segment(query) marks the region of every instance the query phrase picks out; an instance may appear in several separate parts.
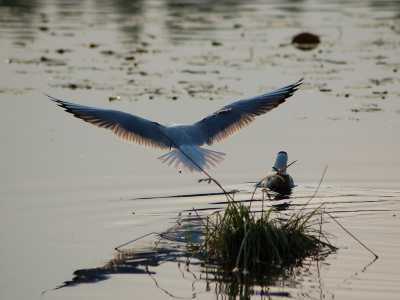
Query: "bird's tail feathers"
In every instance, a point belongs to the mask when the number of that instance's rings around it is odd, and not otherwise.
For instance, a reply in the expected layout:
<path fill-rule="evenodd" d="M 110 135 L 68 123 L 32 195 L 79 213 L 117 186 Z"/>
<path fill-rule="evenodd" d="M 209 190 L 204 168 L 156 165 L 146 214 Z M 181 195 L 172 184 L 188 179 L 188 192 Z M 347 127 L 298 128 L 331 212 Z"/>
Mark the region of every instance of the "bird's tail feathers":
<path fill-rule="evenodd" d="M 158 158 L 163 164 L 169 166 L 167 167 L 173 168 L 186 173 L 198 173 L 202 171 L 185 155 L 187 155 L 200 167 L 204 170 L 213 169 L 219 165 L 224 159 L 225 154 L 223 153 L 201 148 L 196 146 L 192 146 L 190 147 L 181 147 L 181 150 L 175 150 L 168 153 Z"/>

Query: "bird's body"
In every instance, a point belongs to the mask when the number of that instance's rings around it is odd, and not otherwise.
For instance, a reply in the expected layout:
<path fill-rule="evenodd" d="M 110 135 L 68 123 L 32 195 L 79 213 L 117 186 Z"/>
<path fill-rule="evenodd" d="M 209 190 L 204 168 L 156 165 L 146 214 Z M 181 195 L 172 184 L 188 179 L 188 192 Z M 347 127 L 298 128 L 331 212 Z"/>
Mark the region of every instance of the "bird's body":
<path fill-rule="evenodd" d="M 76 117 L 99 127 L 107 129 L 123 140 L 145 147 L 161 150 L 175 149 L 159 158 L 163 164 L 184 172 L 202 172 L 199 168 L 206 169 L 212 169 L 219 165 L 224 159 L 224 153 L 214 151 L 202 148 L 200 146 L 213 144 L 227 139 L 253 122 L 256 116 L 264 114 L 283 103 L 288 98 L 298 89 L 302 82 L 303 78 L 295 83 L 259 96 L 234 102 L 213 113 L 192 125 L 183 125 L 171 123 L 166 126 L 120 111 L 84 106 L 60 100 L 46 95 L 53 101 Z"/>
<path fill-rule="evenodd" d="M 260 186 L 264 188 L 267 188 L 274 191 L 282 191 L 291 189 L 295 186 L 293 178 L 287 172 L 288 154 L 284 151 L 280 151 L 277 155 L 275 162 L 270 172 L 266 176 L 261 183 Z"/>

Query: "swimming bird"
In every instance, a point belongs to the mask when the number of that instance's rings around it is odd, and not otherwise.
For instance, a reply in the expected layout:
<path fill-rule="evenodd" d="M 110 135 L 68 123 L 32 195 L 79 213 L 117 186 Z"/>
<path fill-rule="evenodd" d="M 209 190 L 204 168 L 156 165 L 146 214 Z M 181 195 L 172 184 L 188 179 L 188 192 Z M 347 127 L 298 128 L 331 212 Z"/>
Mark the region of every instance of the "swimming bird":
<path fill-rule="evenodd" d="M 277 191 L 289 190 L 295 186 L 293 178 L 286 172 L 288 165 L 287 166 L 288 158 L 288 154 L 284 151 L 280 151 L 277 155 L 275 162 L 270 172 L 266 176 L 261 183 L 261 187 L 265 188 L 269 188 L 270 190 Z"/>
<path fill-rule="evenodd" d="M 278 106 L 292 96 L 302 83 L 305 78 L 301 78 L 297 82 L 261 95 L 237 101 L 227 105 L 199 121 L 189 125 L 184 125 L 171 123 L 166 126 L 128 113 L 115 110 L 98 108 L 80 105 L 57 99 L 46 94 L 51 100 L 55 102 L 67 112 L 84 121 L 108 130 L 121 139 L 139 146 L 151 148 L 158 150 L 173 150 L 158 158 L 163 164 L 183 172 L 201 172 L 199 167 L 205 170 L 217 167 L 224 159 L 225 154 L 199 147 L 206 144 L 210 146 L 218 142 L 222 142 L 246 127 L 255 120 L 256 116 L 265 114 Z"/>

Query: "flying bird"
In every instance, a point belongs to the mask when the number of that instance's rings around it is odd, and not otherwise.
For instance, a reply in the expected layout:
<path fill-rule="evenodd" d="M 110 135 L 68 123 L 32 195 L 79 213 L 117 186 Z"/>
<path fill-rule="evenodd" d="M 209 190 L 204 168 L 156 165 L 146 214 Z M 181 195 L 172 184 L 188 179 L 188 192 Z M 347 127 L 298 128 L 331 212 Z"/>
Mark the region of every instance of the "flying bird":
<path fill-rule="evenodd" d="M 246 127 L 255 120 L 256 116 L 265 114 L 281 104 L 295 92 L 303 82 L 304 78 L 300 78 L 297 82 L 261 95 L 234 102 L 225 106 L 201 120 L 189 125 L 184 125 L 171 123 L 166 126 L 131 114 L 115 110 L 90 107 L 59 100 L 46 94 L 51 100 L 55 102 L 67 112 L 84 121 L 108 130 L 121 139 L 139 146 L 161 150 L 173 150 L 158 158 L 163 164 L 183 172 L 201 172 L 199 167 L 205 170 L 217 167 L 224 159 L 225 154 L 199 147 L 206 144 L 210 146 L 218 142 L 222 142 Z"/>

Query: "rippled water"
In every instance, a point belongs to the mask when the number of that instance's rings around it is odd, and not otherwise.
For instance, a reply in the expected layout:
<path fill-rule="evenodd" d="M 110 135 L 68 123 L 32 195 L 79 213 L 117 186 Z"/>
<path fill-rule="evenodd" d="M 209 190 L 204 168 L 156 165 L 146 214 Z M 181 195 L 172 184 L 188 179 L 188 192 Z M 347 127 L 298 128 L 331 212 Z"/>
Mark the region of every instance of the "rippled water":
<path fill-rule="evenodd" d="M 74 271 L 102 268 L 118 255 L 114 247 L 153 232 L 161 233 L 172 227 L 193 208 L 206 212 L 225 207 L 224 198 L 216 186 L 196 182 L 203 176 L 180 174 L 161 165 L 156 158 L 162 154 L 124 143 L 108 133 L 72 118 L 46 99 L 43 92 L 61 99 L 86 105 L 122 110 L 165 124 L 169 122 L 188 123 L 195 121 L 233 101 L 283 86 L 305 76 L 306 80 L 301 89 L 283 105 L 255 121 L 251 126 L 227 141 L 211 148 L 228 154 L 220 167 L 210 172 L 227 190 L 238 189 L 235 200 L 246 200 L 251 196 L 252 185 L 245 182 L 257 182 L 268 172 L 278 151 L 285 150 L 296 163 L 289 169 L 297 185 L 290 197 L 267 205 L 289 203 L 283 215 L 296 211 L 313 195 L 326 165 L 330 165 L 321 186 L 309 209 L 326 202 L 325 209 L 348 230 L 378 255 L 378 260 L 327 216 L 324 230 L 336 236 L 332 241 L 340 250 L 321 261 L 310 261 L 284 280 L 280 278 L 268 288 L 271 297 L 395 299 L 400 291 L 399 239 L 400 179 L 398 151 L 400 144 L 399 74 L 400 5 L 395 1 L 350 1 L 337 3 L 325 1 L 245 1 L 92 1 L 4 1 L 0 3 L 0 140 L 1 252 L 0 299 L 40 298 L 43 291 L 43 299 L 101 299 L 132 296 L 149 299 L 177 297 L 216 298 L 219 286 L 207 277 L 205 271 L 195 263 L 187 270 L 175 260 L 150 269 L 152 274 L 115 272 L 96 282 L 72 285 L 53 290 L 72 280 Z M 311 32 L 320 36 L 321 44 L 310 52 L 294 48 L 290 39 L 301 32 Z M 149 238 L 129 245 L 130 251 L 138 251 L 138 246 L 154 241 Z M 261 287 L 255 287 L 253 298 L 260 297 Z"/>

